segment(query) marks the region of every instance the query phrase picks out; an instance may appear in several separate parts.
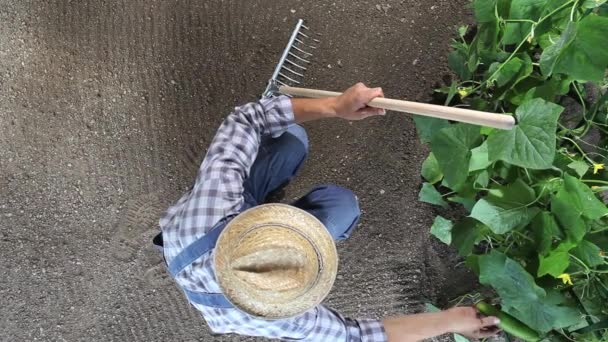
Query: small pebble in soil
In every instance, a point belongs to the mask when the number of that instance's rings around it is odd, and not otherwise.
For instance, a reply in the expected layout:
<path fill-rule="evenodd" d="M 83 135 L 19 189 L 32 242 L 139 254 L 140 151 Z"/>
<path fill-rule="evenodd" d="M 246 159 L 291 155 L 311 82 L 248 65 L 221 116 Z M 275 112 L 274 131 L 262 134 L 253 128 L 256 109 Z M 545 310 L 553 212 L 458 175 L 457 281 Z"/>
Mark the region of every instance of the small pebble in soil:
<path fill-rule="evenodd" d="M 381 189 L 380 192 L 381 195 L 385 194 L 385 190 Z"/>

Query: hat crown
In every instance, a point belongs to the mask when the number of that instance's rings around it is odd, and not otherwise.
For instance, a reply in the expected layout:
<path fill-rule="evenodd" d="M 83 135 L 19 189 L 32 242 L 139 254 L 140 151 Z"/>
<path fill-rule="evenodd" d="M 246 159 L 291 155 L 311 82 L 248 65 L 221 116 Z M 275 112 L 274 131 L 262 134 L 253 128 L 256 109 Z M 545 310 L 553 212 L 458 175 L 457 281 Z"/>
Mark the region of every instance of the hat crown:
<path fill-rule="evenodd" d="M 321 302 L 331 288 L 337 272 L 337 253 L 333 240 L 321 222 L 312 215 L 298 208 L 281 204 L 267 204 L 252 208 L 238 215 L 228 223 L 220 235 L 214 253 L 214 261 L 216 277 L 219 285 L 227 299 L 239 309 L 255 316 L 267 319 L 276 319 L 290 317 L 305 312 Z"/>
<path fill-rule="evenodd" d="M 304 287 L 307 282 L 305 270 L 306 256 L 299 250 L 283 246 L 272 246 L 270 247 L 235 259 L 231 266 L 235 274 L 238 279 L 262 290 L 286 291 Z"/>

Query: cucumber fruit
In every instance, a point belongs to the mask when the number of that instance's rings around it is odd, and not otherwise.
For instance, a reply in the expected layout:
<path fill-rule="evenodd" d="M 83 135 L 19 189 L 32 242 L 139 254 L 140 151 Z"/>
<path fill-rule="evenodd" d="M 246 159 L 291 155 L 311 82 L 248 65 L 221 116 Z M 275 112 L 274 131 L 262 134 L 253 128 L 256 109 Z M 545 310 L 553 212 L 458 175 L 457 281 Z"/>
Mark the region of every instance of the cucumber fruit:
<path fill-rule="evenodd" d="M 528 342 L 536 342 L 541 340 L 539 334 L 534 330 L 512 316 L 499 310 L 493 306 L 482 301 L 476 304 L 477 309 L 482 313 L 488 316 L 494 316 L 500 319 L 499 327 L 507 333 Z"/>

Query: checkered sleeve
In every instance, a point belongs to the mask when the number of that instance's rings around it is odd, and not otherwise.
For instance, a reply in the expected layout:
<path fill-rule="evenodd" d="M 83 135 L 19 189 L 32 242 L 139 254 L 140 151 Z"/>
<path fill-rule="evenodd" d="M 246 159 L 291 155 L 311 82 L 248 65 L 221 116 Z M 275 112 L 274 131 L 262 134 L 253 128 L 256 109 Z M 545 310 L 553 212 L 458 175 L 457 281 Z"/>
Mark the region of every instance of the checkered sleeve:
<path fill-rule="evenodd" d="M 371 319 L 353 319 L 345 317 L 341 314 L 334 310 L 324 306 L 318 306 L 316 321 L 314 327 L 309 335 L 304 339 L 307 341 L 328 341 L 361 342 L 385 342 L 387 339 L 382 321 Z"/>
<path fill-rule="evenodd" d="M 161 220 L 161 226 L 169 226 L 172 216 L 179 215 L 181 220 L 174 239 L 169 231 L 167 248 L 180 247 L 171 243 L 178 240 L 183 247 L 202 235 L 223 217 L 237 213 L 244 203 L 243 194 L 243 185 L 256 158 L 262 137 L 266 135 L 277 137 L 287 130 L 294 122 L 294 117 L 291 101 L 286 95 L 273 98 L 265 99 L 238 107 L 223 121 L 210 145 L 205 157 L 198 172 L 195 183 L 190 193 L 180 201 L 183 206 L 176 206 L 168 211 L 166 219 Z"/>

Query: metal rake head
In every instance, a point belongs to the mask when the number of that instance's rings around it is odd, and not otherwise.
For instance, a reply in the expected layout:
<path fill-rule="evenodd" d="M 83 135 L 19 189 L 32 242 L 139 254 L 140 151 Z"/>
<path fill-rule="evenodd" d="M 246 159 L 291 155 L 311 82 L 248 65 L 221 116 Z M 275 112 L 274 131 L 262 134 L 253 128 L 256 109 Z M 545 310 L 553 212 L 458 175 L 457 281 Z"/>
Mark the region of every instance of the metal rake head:
<path fill-rule="evenodd" d="M 262 95 L 263 98 L 274 96 L 278 91 L 278 87 L 282 85 L 299 85 L 304 77 L 304 73 L 307 69 L 307 65 L 310 64 L 310 59 L 313 55 L 312 51 L 317 48 L 314 44 L 321 42 L 313 37 L 308 27 L 304 25 L 304 21 L 299 19 L 293 31 L 286 47 L 283 52 L 279 61 L 265 90 Z"/>

